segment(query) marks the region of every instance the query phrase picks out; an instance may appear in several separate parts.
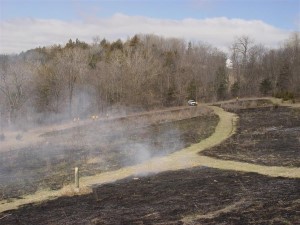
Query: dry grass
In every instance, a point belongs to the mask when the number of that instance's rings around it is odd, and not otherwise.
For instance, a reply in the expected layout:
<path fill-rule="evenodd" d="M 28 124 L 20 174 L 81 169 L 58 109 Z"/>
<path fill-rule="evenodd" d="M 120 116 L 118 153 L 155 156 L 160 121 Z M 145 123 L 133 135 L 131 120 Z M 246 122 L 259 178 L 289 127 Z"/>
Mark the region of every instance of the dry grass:
<path fill-rule="evenodd" d="M 74 185 L 69 185 L 64 187 L 61 190 L 62 197 L 63 196 L 67 196 L 71 197 L 72 196 L 86 194 L 91 193 L 92 189 L 86 186 L 81 187 L 78 189 L 73 186 Z"/>
<path fill-rule="evenodd" d="M 99 164 L 103 162 L 103 159 L 100 157 L 91 157 L 93 158 L 88 158 L 86 162 L 88 164 Z"/>

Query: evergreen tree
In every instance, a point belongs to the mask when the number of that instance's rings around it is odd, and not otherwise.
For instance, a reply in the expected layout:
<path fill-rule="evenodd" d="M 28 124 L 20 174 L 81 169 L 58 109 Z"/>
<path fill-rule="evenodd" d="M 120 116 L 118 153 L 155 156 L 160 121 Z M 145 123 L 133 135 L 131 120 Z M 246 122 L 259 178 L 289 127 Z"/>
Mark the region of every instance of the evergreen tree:
<path fill-rule="evenodd" d="M 231 93 L 232 97 L 238 97 L 239 96 L 239 92 L 240 88 L 239 82 L 235 81 L 237 82 L 233 82 L 235 83 L 231 86 Z"/>
<path fill-rule="evenodd" d="M 130 47 L 136 47 L 140 42 L 140 40 L 138 36 L 136 35 L 130 39 L 129 44 Z"/>
<path fill-rule="evenodd" d="M 188 99 L 196 100 L 196 91 L 197 89 L 194 78 L 190 83 L 187 88 L 187 91 Z"/>
<path fill-rule="evenodd" d="M 164 105 L 169 106 L 173 106 L 176 100 L 176 92 L 175 87 L 171 86 L 168 90 L 166 94 L 166 104 Z"/>
<path fill-rule="evenodd" d="M 221 100 L 225 99 L 227 94 L 228 78 L 226 71 L 224 67 L 219 67 L 216 73 L 215 82 L 215 91 L 217 95 L 217 99 L 220 100 Z"/>
<path fill-rule="evenodd" d="M 268 79 L 270 78 L 265 78 L 260 84 L 260 90 L 261 94 L 265 95 L 269 94 L 272 89 L 272 84 L 270 80 Z"/>
<path fill-rule="evenodd" d="M 290 88 L 290 85 L 291 73 L 289 65 L 287 61 L 285 61 L 282 67 L 281 66 L 280 72 L 278 76 L 277 85 L 277 91 L 281 93 L 286 92 L 288 92 Z"/>

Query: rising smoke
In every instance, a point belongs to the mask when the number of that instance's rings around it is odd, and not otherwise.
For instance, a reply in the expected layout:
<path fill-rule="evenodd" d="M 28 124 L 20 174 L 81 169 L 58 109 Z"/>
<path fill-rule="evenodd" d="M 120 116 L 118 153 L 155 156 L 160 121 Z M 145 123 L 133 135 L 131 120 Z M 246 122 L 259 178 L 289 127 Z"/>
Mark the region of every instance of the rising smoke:
<path fill-rule="evenodd" d="M 185 146 L 180 129 L 174 125 L 172 121 L 207 113 L 205 110 L 193 109 L 178 110 L 139 114 L 135 116 L 125 116 L 137 112 L 137 108 L 131 108 L 118 106 L 110 109 L 101 114 L 96 114 L 97 110 L 86 92 L 77 92 L 73 99 L 73 113 L 71 118 L 67 108 L 58 114 L 53 114 L 42 115 L 33 111 L 28 107 L 27 112 L 29 116 L 10 127 L 2 128 L 5 137 L 0 143 L 1 147 L 0 156 L 0 196 L 4 199 L 10 197 L 15 197 L 27 193 L 31 193 L 41 188 L 58 189 L 73 181 L 73 169 L 76 165 L 80 168 L 82 176 L 94 174 L 117 169 L 126 166 L 142 163 L 154 157 L 160 157 L 181 149 Z M 43 120 L 42 124 L 36 121 L 37 118 Z"/>

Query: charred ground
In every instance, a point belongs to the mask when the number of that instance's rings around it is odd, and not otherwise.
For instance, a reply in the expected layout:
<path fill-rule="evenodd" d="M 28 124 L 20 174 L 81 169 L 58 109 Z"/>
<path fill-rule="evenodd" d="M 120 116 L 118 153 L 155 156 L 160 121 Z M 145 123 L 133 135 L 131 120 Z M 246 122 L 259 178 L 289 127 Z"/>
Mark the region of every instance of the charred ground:
<path fill-rule="evenodd" d="M 66 197 L 36 205 L 27 205 L 17 210 L 0 213 L 1 223 L 8 225 L 47 224 L 173 224 L 295 224 L 299 221 L 300 215 L 299 209 L 300 201 L 299 187 L 300 179 L 272 178 L 252 173 L 246 173 L 227 171 L 200 167 L 192 170 L 183 170 L 172 172 L 167 172 L 147 177 L 141 177 L 137 180 L 130 178 L 111 184 L 102 185 L 93 191 L 96 193 L 82 196 Z"/>
<path fill-rule="evenodd" d="M 215 169 L 204 167 L 198 167 L 193 169 L 159 173 L 146 177 L 129 177 L 114 183 L 94 187 L 94 192 L 90 194 L 70 197 L 63 197 L 42 203 L 26 205 L 16 210 L 7 211 L 0 214 L 0 222 L 7 225 L 52 224 L 167 224 L 202 224 L 206 225 L 219 224 L 279 224 L 297 224 L 300 219 L 300 179 L 276 177 L 270 177 L 258 174 Z M 261 142 L 265 139 L 264 133 L 270 132 L 266 128 L 271 127 L 270 131 L 281 131 L 277 137 L 276 132 L 269 135 L 267 140 L 271 143 L 279 138 L 291 140 L 289 131 L 294 131 L 294 125 L 299 126 L 297 120 L 299 110 L 283 107 L 267 106 L 271 103 L 263 103 L 263 108 L 244 109 L 240 106 L 233 109 L 240 117 L 237 132 L 231 139 L 242 136 L 240 145 L 253 142 L 253 137 L 261 137 Z M 279 154 L 274 162 L 273 153 L 261 144 L 255 143 L 258 153 L 242 151 L 237 144 L 228 147 L 228 140 L 204 153 L 206 154 L 213 150 L 212 157 L 218 157 L 225 152 L 229 157 L 239 156 L 231 159 L 267 165 L 277 165 L 298 166 L 299 156 L 297 151 L 289 151 L 290 143 L 284 142 L 288 146 L 276 149 Z M 264 155 L 265 161 L 253 161 L 258 155 Z M 299 150 L 299 141 L 292 144 Z M 221 153 L 215 149 L 225 149 Z M 280 156 L 283 163 L 279 164 L 280 160 Z"/>
<path fill-rule="evenodd" d="M 267 107 L 239 109 L 227 107 L 227 110 L 236 112 L 239 117 L 238 127 L 235 134 L 220 145 L 199 153 L 208 156 L 215 157 L 220 159 L 241 161 L 270 166 L 300 167 L 300 108 L 281 107 L 273 106 L 265 106 Z"/>

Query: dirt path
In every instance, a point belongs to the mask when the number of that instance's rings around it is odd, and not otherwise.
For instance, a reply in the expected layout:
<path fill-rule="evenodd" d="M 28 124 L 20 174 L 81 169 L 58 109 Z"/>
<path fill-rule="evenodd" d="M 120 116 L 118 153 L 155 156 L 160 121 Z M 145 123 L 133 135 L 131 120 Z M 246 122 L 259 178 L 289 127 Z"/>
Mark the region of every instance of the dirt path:
<path fill-rule="evenodd" d="M 213 135 L 197 144 L 193 145 L 190 147 L 164 157 L 158 158 L 154 158 L 144 163 L 138 165 L 127 167 L 114 171 L 103 173 L 93 176 L 81 178 L 80 183 L 82 193 L 90 192 L 92 186 L 115 181 L 130 176 L 137 176 L 135 177 L 144 176 L 153 173 L 158 173 L 164 171 L 176 170 L 190 168 L 200 166 L 210 167 L 219 169 L 240 171 L 249 172 L 253 172 L 269 176 L 275 177 L 279 176 L 293 178 L 300 178 L 300 168 L 274 167 L 265 166 L 233 161 L 215 159 L 206 156 L 202 156 L 197 153 L 220 143 L 232 135 L 235 131 L 235 124 L 238 118 L 235 114 L 227 112 L 218 107 L 210 106 L 220 118 L 220 120 Z M 70 185 L 60 190 L 54 191 L 49 191 L 43 190 L 32 195 L 24 196 L 24 198 L 15 200 L 11 202 L 4 201 L 0 202 L 0 212 L 7 210 L 16 208 L 21 205 L 41 201 L 58 197 L 63 195 L 76 194 L 72 185 Z"/>

